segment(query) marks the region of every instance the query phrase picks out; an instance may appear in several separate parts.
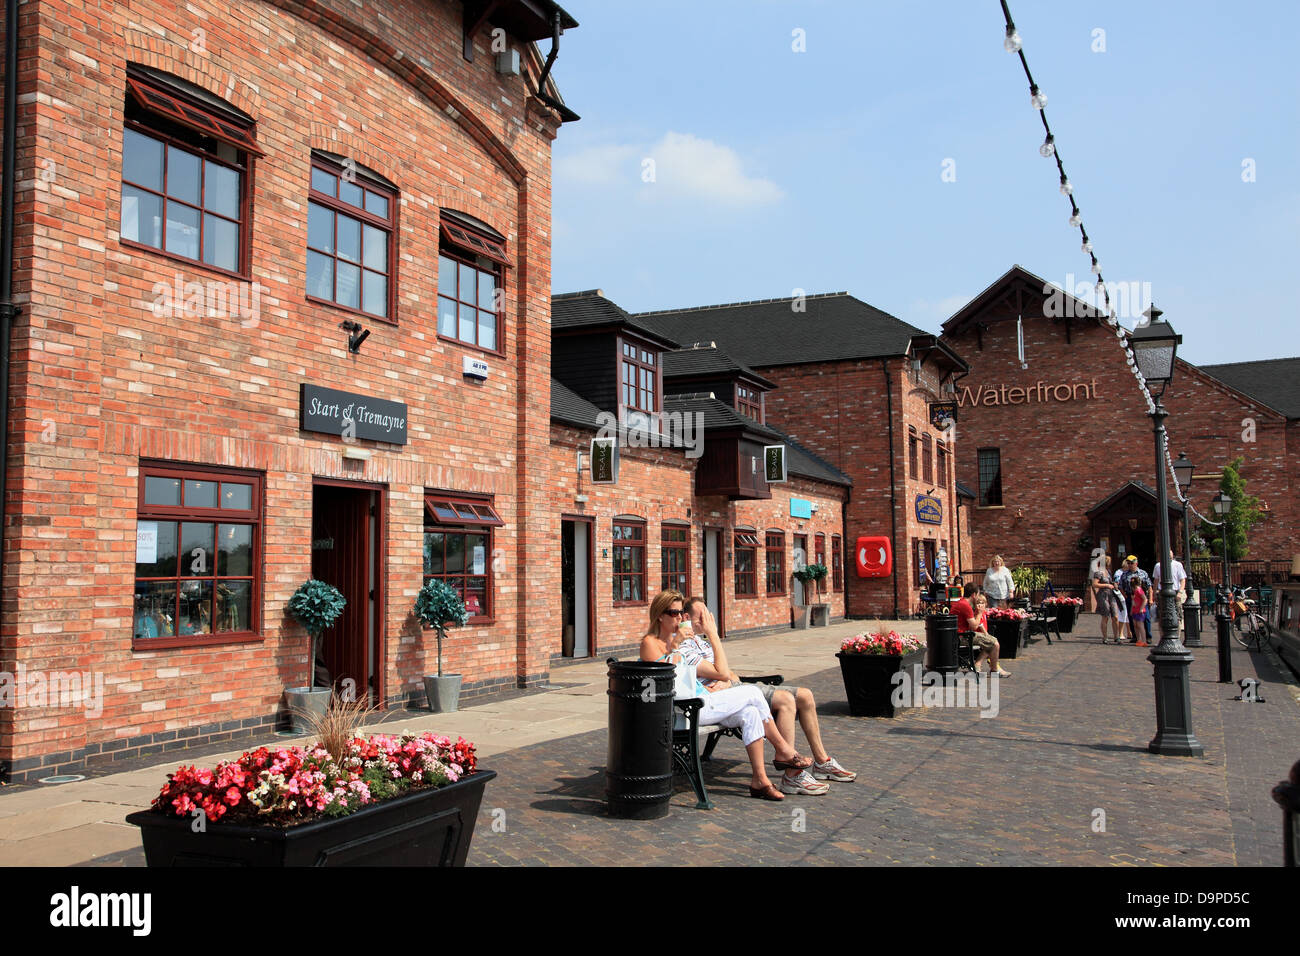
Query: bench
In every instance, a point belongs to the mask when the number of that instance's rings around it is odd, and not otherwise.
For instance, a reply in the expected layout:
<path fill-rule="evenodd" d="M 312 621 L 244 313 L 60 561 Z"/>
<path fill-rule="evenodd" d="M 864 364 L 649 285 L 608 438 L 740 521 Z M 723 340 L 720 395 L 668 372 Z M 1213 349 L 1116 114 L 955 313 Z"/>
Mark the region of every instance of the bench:
<path fill-rule="evenodd" d="M 679 772 L 687 776 L 697 796 L 696 809 L 713 809 L 713 804 L 709 797 L 703 780 L 701 762 L 709 760 L 718 741 L 725 736 L 741 739 L 739 728 L 725 728 L 715 725 L 699 725 L 699 714 L 704 702 L 699 698 L 674 700 L 674 707 L 680 712 L 687 726 L 680 729 L 673 728 L 672 753 L 675 772 Z M 783 675 L 768 675 L 760 677 L 741 677 L 742 683 L 766 683 L 777 687 L 783 683 Z M 702 752 L 699 746 L 700 734 L 708 735 Z"/>
<path fill-rule="evenodd" d="M 1048 613 L 1047 605 L 1042 605 L 1030 609 L 1029 621 L 1030 625 L 1028 638 L 1035 633 L 1041 633 L 1050 646 L 1052 641 L 1049 631 L 1049 624 L 1051 630 L 1055 631 L 1058 641 L 1063 640 L 1057 625 L 1057 617 Z"/>

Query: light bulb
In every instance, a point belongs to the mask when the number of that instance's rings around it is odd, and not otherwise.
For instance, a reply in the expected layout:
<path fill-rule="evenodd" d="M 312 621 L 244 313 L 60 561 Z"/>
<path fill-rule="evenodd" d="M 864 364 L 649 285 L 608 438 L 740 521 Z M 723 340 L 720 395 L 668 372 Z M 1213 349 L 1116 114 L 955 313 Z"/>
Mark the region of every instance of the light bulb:
<path fill-rule="evenodd" d="M 1063 195 L 1070 196 L 1073 190 L 1073 187 L 1069 180 L 1062 176 L 1060 184 L 1060 191 Z"/>
<path fill-rule="evenodd" d="M 1069 217 L 1068 224 L 1072 227 L 1077 227 L 1081 225 L 1081 217 L 1079 213 L 1075 212 Z"/>
<path fill-rule="evenodd" d="M 1095 287 L 1095 291 L 1098 296 L 1106 297 L 1106 291 L 1104 282 L 1098 281 Z M 1113 325 L 1117 324 L 1117 322 L 1112 315 L 1109 322 Z"/>
<path fill-rule="evenodd" d="M 1031 87 L 1031 104 L 1035 110 L 1041 110 L 1047 105 L 1047 96 L 1035 85 Z"/>
<path fill-rule="evenodd" d="M 1021 50 L 1022 44 L 1021 38 L 1013 25 L 1007 27 L 1004 42 L 1004 49 L 1010 53 L 1015 53 Z"/>
<path fill-rule="evenodd" d="M 1131 367 L 1133 367 L 1135 363 L 1132 354 L 1128 354 L 1126 358 L 1126 363 Z"/>
<path fill-rule="evenodd" d="M 1089 239 L 1085 238 L 1081 246 L 1082 251 L 1086 254 L 1090 254 L 1093 249 L 1093 245 Z"/>
<path fill-rule="evenodd" d="M 1101 272 L 1101 268 L 1099 262 L 1094 258 L 1091 265 L 1090 270 L 1093 274 L 1100 276 Z"/>
<path fill-rule="evenodd" d="M 1048 134 L 1044 142 L 1039 148 L 1040 155 L 1048 159 L 1055 154 L 1054 138 L 1052 134 Z"/>

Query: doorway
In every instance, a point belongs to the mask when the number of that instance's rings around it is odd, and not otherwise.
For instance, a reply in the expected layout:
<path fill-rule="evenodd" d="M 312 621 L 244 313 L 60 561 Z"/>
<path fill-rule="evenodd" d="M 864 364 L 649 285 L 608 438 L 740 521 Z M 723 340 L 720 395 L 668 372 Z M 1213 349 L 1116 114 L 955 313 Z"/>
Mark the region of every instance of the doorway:
<path fill-rule="evenodd" d="M 707 528 L 703 530 L 704 553 L 703 557 L 705 602 L 713 616 L 720 632 L 724 629 L 722 612 L 721 585 L 719 555 L 720 533 L 718 529 Z"/>
<path fill-rule="evenodd" d="M 382 487 L 318 480 L 313 486 L 312 531 L 312 576 L 339 589 L 347 603 L 336 624 L 322 633 L 318 647 L 315 685 L 331 687 L 346 699 L 350 697 L 376 705 L 382 703 L 382 643 L 382 583 L 384 543 L 382 513 L 384 498 Z"/>
<path fill-rule="evenodd" d="M 561 634 L 562 656 L 577 658 L 589 657 L 593 653 L 592 584 L 592 523 L 590 519 L 567 519 L 562 519 L 561 561 L 562 579 L 562 595 Z"/>
<path fill-rule="evenodd" d="M 807 566 L 807 535 L 797 534 L 793 536 L 793 547 L 791 557 L 791 571 L 801 570 Z M 792 579 L 792 601 L 795 606 L 802 606 L 806 604 L 804 583 L 797 576 Z"/>

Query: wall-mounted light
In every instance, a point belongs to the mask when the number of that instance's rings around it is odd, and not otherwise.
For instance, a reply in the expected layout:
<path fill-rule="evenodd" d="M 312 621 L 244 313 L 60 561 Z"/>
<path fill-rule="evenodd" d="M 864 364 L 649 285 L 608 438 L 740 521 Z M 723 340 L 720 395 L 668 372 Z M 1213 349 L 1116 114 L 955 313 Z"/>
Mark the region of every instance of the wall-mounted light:
<path fill-rule="evenodd" d="M 818 512 L 819 508 L 818 504 L 814 502 L 810 506 L 810 511 L 814 514 Z"/>
<path fill-rule="evenodd" d="M 370 330 L 366 329 L 358 322 L 350 320 L 346 320 L 341 323 L 339 328 L 349 333 L 347 344 L 348 350 L 353 353 L 358 353 L 361 345 L 370 334 Z"/>
<path fill-rule="evenodd" d="M 1017 507 L 1015 517 L 1018 519 L 1023 519 L 1024 515 L 1024 511 L 1022 507 Z"/>

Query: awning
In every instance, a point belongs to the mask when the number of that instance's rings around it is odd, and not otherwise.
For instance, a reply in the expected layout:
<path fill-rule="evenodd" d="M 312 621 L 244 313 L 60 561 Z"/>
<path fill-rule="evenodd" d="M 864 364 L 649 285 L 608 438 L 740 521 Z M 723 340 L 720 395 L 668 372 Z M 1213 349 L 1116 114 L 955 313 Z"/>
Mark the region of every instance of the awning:
<path fill-rule="evenodd" d="M 477 526 L 490 527 L 503 526 L 504 522 L 495 511 L 491 505 L 485 502 L 439 495 L 426 495 L 425 500 L 426 515 L 432 523 L 451 526 Z"/>

